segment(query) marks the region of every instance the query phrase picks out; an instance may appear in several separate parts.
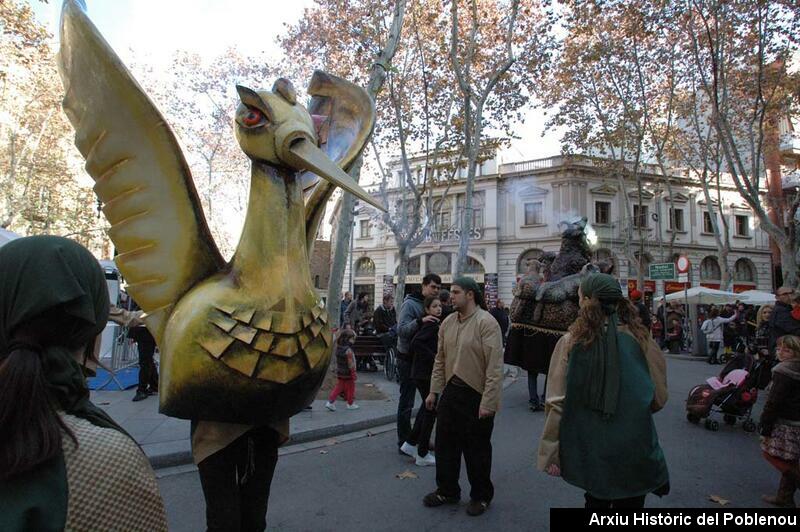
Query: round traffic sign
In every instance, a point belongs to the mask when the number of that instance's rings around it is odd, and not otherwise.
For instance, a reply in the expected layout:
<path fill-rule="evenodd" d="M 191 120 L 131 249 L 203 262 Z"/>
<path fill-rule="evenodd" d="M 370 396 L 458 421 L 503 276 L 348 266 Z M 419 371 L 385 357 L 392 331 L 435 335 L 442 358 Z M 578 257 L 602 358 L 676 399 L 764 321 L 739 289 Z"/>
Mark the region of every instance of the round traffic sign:
<path fill-rule="evenodd" d="M 676 260 L 676 265 L 679 273 L 687 273 L 690 268 L 690 262 L 687 256 L 682 255 Z"/>

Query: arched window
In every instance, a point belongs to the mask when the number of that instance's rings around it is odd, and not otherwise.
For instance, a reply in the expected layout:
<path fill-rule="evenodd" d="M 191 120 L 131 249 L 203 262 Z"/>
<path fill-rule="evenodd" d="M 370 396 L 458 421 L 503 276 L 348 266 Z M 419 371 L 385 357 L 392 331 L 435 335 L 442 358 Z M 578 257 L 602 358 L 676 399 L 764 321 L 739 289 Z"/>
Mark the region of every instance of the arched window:
<path fill-rule="evenodd" d="M 436 252 L 428 255 L 426 260 L 427 262 L 426 273 L 432 273 L 442 275 L 451 273 L 451 254 L 449 253 Z"/>
<path fill-rule="evenodd" d="M 742 258 L 736 261 L 734 271 L 734 281 L 738 282 L 757 283 L 756 270 L 754 265 L 750 259 Z"/>
<path fill-rule="evenodd" d="M 366 257 L 362 257 L 356 264 L 355 271 L 355 277 L 374 277 L 375 273 L 375 264 L 370 258 Z"/>
<path fill-rule="evenodd" d="M 535 259 L 538 260 L 544 252 L 540 249 L 533 248 L 535 249 L 529 249 L 522 253 L 519 257 L 517 261 L 517 273 L 521 275 L 527 273 L 530 261 Z"/>
<path fill-rule="evenodd" d="M 421 265 L 420 256 L 416 256 L 409 259 L 408 265 L 408 269 L 407 274 L 410 275 L 420 275 L 421 271 Z M 395 270 L 395 275 L 397 275 L 399 268 L 399 264 Z"/>
<path fill-rule="evenodd" d="M 700 280 L 717 280 L 721 279 L 721 269 L 716 259 L 716 258 L 709 256 L 703 259 L 700 266 Z"/>
<path fill-rule="evenodd" d="M 471 274 L 480 273 L 485 273 L 485 270 L 482 264 L 477 260 L 471 257 L 467 257 L 465 267 L 464 273 L 473 273 Z"/>

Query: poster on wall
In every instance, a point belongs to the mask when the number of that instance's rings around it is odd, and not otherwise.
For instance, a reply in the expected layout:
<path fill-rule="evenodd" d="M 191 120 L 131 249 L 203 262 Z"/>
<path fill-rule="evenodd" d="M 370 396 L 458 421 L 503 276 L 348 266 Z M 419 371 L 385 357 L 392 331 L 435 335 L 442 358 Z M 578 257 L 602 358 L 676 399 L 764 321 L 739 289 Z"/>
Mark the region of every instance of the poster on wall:
<path fill-rule="evenodd" d="M 394 286 L 393 282 L 394 280 L 392 275 L 383 275 L 383 296 L 390 295 L 394 295 Z"/>
<path fill-rule="evenodd" d="M 484 288 L 487 307 L 491 309 L 496 307 L 498 296 L 498 274 L 494 273 L 488 273 L 484 275 Z"/>

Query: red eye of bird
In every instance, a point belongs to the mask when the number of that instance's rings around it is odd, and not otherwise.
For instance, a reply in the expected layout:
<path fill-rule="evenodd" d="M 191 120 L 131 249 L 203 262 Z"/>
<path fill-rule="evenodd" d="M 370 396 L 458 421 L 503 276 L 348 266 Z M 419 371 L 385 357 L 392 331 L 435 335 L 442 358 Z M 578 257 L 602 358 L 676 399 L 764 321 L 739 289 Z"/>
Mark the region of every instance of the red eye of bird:
<path fill-rule="evenodd" d="M 256 109 L 250 108 L 243 118 L 244 125 L 249 126 L 256 126 L 265 118 L 262 112 Z"/>

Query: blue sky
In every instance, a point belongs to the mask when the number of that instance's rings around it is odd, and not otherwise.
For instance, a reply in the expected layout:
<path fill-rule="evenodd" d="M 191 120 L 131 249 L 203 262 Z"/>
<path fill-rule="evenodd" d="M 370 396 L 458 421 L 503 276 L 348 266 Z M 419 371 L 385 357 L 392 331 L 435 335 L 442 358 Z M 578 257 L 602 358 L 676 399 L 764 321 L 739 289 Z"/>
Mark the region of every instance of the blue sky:
<path fill-rule="evenodd" d="M 205 58 L 213 58 L 229 47 L 235 47 L 244 55 L 266 52 L 268 57 L 280 58 L 281 52 L 274 38 L 284 31 L 282 26 L 299 21 L 304 8 L 314 3 L 310 0 L 85 0 L 90 17 L 121 58 L 128 63 L 135 55 L 137 62 L 146 62 L 156 69 L 167 65 L 174 52 L 179 49 L 195 52 Z M 540 109 L 526 112 L 524 123 L 515 128 L 521 139 L 512 142 L 512 146 L 502 154 L 504 161 L 517 161 L 556 155 L 560 152 L 559 134 L 552 133 L 542 138 L 544 118 Z M 61 0 L 54 0 L 44 3 L 38 0 L 28 0 L 38 18 L 56 37 Z M 259 27 L 253 31 L 253 20 L 259 20 Z"/>

